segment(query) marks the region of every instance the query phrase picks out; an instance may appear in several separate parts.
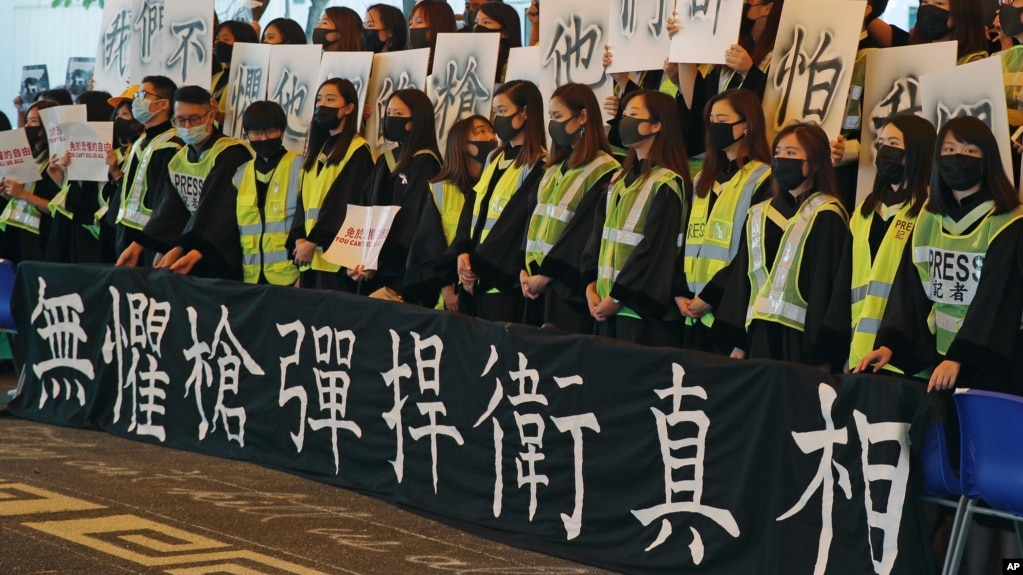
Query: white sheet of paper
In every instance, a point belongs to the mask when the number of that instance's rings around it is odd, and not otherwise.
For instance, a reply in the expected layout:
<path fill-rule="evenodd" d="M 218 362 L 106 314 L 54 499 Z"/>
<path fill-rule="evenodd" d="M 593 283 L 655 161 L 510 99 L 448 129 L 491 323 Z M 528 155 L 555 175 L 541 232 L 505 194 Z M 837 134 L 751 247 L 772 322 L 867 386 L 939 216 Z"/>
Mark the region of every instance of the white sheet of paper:
<path fill-rule="evenodd" d="M 141 83 L 143 77 L 151 75 L 166 75 L 166 71 L 163 65 L 163 46 L 165 41 L 165 23 L 164 12 L 166 4 L 165 0 L 132 0 L 131 10 L 130 59 L 130 78 L 135 82 Z"/>
<path fill-rule="evenodd" d="M 3 178 L 7 178 L 24 184 L 41 180 L 42 178 L 39 168 L 32 156 L 25 130 L 24 128 L 0 132 L 0 174 Z"/>
<path fill-rule="evenodd" d="M 540 20 L 541 34 L 541 82 L 539 86 L 545 102 L 549 101 L 556 88 L 568 82 L 582 83 L 592 88 L 599 103 L 603 104 L 608 96 L 613 95 L 613 83 L 603 66 L 603 51 L 608 39 L 610 0 L 560 0 L 543 6 L 543 16 Z M 602 115 L 605 122 L 610 118 L 601 105 Z"/>
<path fill-rule="evenodd" d="M 96 56 L 96 65 L 94 71 L 95 89 L 104 90 L 118 96 L 131 84 L 130 79 L 132 11 L 132 0 L 105 0 Z"/>
<path fill-rule="evenodd" d="M 40 119 L 46 131 L 49 144 L 49 152 L 51 157 L 62 157 L 67 150 L 67 136 L 62 132 L 61 125 L 73 122 L 86 122 L 86 105 L 73 105 L 71 106 L 57 106 L 39 110 Z"/>
<path fill-rule="evenodd" d="M 345 219 L 332 244 L 324 254 L 325 259 L 330 262 L 348 268 L 353 269 L 360 265 L 369 270 L 377 269 L 379 256 L 395 216 L 400 209 L 400 206 L 366 206 L 348 205 Z"/>
<path fill-rule="evenodd" d="M 505 80 L 523 80 L 532 82 L 539 87 L 540 83 L 540 50 L 539 46 L 528 46 L 530 47 L 510 48 L 506 71 Z"/>
<path fill-rule="evenodd" d="M 162 46 L 162 64 L 166 75 L 176 82 L 178 86 L 189 85 L 197 85 L 209 90 L 211 86 L 211 66 L 213 51 L 213 42 L 216 32 L 214 25 L 214 0 L 193 0 L 183 1 L 177 0 L 172 2 L 165 2 L 164 11 L 164 36 Z"/>
<path fill-rule="evenodd" d="M 287 126 L 283 141 L 285 148 L 290 151 L 303 154 L 309 126 L 312 120 L 318 86 L 316 82 L 322 49 L 320 45 L 273 45 L 271 49 L 267 88 L 267 98 L 281 105 L 287 115 Z"/>
<path fill-rule="evenodd" d="M 365 106 L 374 53 L 370 52 L 324 52 L 321 57 L 320 65 L 317 82 L 317 88 L 326 80 L 332 78 L 340 78 L 349 80 L 355 88 L 359 98 L 356 109 L 362 111 Z M 358 129 L 362 129 L 363 114 L 359 113 L 355 115 L 358 121 Z"/>
<path fill-rule="evenodd" d="M 113 122 L 70 122 L 60 126 L 66 138 L 71 157 L 71 162 L 67 169 L 67 178 L 73 181 L 85 181 L 106 182 L 108 178 L 108 167 L 106 163 L 107 152 L 111 149 Z"/>
<path fill-rule="evenodd" d="M 478 114 L 487 116 L 490 112 L 494 90 L 500 39 L 498 34 L 476 34 L 444 33 L 438 35 L 434 56 L 433 74 L 427 80 L 427 93 L 434 105 L 436 131 L 439 149 L 446 150 L 446 139 L 451 127 L 459 120 Z"/>
<path fill-rule="evenodd" d="M 266 99 L 270 56 L 270 44 L 236 43 L 233 50 L 232 62 L 226 94 L 227 99 L 225 115 L 225 134 L 240 140 L 243 136 L 242 117 L 245 109 L 253 102 Z"/>
<path fill-rule="evenodd" d="M 668 56 L 671 41 L 667 29 L 667 20 L 671 15 L 675 1 L 663 0 L 611 0 L 610 5 L 608 35 L 606 44 L 610 45 L 613 56 L 612 64 L 606 70 L 611 73 L 661 69 L 665 60 Z"/>
<path fill-rule="evenodd" d="M 430 48 L 424 48 L 399 52 L 375 54 L 373 58 L 372 74 L 369 81 L 368 101 L 373 109 L 364 132 L 374 154 L 376 156 L 396 145 L 387 142 L 383 136 L 381 119 L 385 116 L 387 100 L 396 91 L 404 89 L 420 89 L 425 91 L 427 71 L 430 53 Z"/>
<path fill-rule="evenodd" d="M 680 30 L 671 40 L 669 61 L 673 62 L 703 64 L 725 64 L 725 52 L 733 44 L 737 43 L 745 5 L 742 0 L 681 0 L 676 7 Z"/>

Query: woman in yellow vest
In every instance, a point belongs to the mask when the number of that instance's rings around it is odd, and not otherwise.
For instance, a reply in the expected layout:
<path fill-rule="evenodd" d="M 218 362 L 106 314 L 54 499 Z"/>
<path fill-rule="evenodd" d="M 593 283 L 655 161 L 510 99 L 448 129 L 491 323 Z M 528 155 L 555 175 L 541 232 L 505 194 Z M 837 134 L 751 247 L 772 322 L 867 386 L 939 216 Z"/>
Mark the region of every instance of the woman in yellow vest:
<path fill-rule="evenodd" d="M 431 182 L 431 189 L 435 205 L 439 211 L 445 239 L 449 248 L 453 242 L 464 206 L 474 202 L 475 194 L 473 188 L 479 180 L 489 155 L 498 145 L 497 136 L 489 120 L 481 115 L 474 115 L 454 123 L 448 134 L 441 170 Z M 441 263 L 442 299 L 435 308 L 475 314 L 472 299 L 465 291 L 461 290 L 454 264 L 449 260 Z"/>
<path fill-rule="evenodd" d="M 378 157 L 365 196 L 373 206 L 400 206 L 381 249 L 376 270 L 348 269 L 349 278 L 367 283 L 361 293 L 367 293 L 385 287 L 401 296 L 403 301 L 431 307 L 437 302 L 441 283 L 437 267 L 447 247 L 440 214 L 434 202 L 429 182 L 440 170 L 440 154 L 437 143 L 433 104 L 422 90 L 408 89 L 394 92 L 387 102 L 383 127 L 385 138 L 399 145 L 396 149 L 386 151 Z"/>
<path fill-rule="evenodd" d="M 581 256 L 592 233 L 597 204 L 604 198 L 612 175 L 620 169 L 604 131 L 600 108 L 592 89 L 582 84 L 570 83 L 556 89 L 550 101 L 548 129 L 553 143 L 551 154 L 538 190 L 538 201 L 527 227 L 525 267 L 519 274 L 523 295 L 526 299 L 526 323 L 537 325 L 548 324 L 563 331 L 592 334 L 593 320 L 585 300 L 581 271 Z"/>
<path fill-rule="evenodd" d="M 765 120 L 760 101 L 749 90 L 729 90 L 712 98 L 704 110 L 704 123 L 707 128 L 705 147 L 707 151 L 701 170 L 694 179 L 694 196 L 687 226 L 682 271 L 682 293 L 674 299 L 685 320 L 683 347 L 710 352 L 732 351 L 719 349 L 710 336 L 710 329 L 714 322 L 713 309 L 719 306 L 732 269 L 730 264 L 742 247 L 740 240 L 749 207 L 770 198 L 771 188 L 770 169 L 771 155 L 765 132 Z"/>
<path fill-rule="evenodd" d="M 879 370 L 890 362 L 905 373 L 916 373 L 933 367 L 927 391 L 972 387 L 1020 395 L 1019 362 L 1022 350 L 1019 318 L 1023 317 L 1023 211 L 1016 190 L 1006 175 L 996 140 L 984 122 L 970 116 L 950 120 L 938 133 L 929 198 L 914 227 L 911 247 L 904 252 L 876 339 L 876 349 L 862 358 L 856 371 Z"/>
<path fill-rule="evenodd" d="M 682 244 L 686 198 L 692 194 L 687 155 L 680 144 L 681 128 L 677 107 L 672 97 L 656 91 L 640 90 L 628 95 L 623 103 L 624 114 L 619 126 L 622 143 L 630 150 L 624 165 L 613 177 L 606 198 L 598 203 L 592 235 L 583 260 L 583 280 L 588 308 L 596 323 L 597 334 L 647 345 L 676 346 L 682 342 L 679 315 L 672 298 L 677 280 L 676 267 Z"/>
<path fill-rule="evenodd" d="M 307 148 L 308 154 L 303 165 L 304 175 L 299 206 L 295 218 L 292 237 L 294 262 L 303 269 L 300 285 L 307 288 L 355 291 L 354 287 L 338 266 L 323 259 L 323 252 L 328 249 L 345 219 L 347 204 L 363 204 L 361 193 L 373 169 L 373 160 L 367 141 L 356 133 L 358 97 L 354 86 L 347 80 L 335 78 L 323 82 L 317 92 L 313 121 L 310 125 Z"/>
<path fill-rule="evenodd" d="M 503 322 L 518 322 L 522 321 L 523 301 L 519 276 L 525 256 L 522 243 L 529 216 L 546 159 L 543 117 L 543 100 L 539 90 L 532 82 L 516 80 L 503 84 L 495 93 L 493 103 L 495 131 L 503 144 L 491 155 L 476 187 L 474 202 L 465 205 L 452 248 L 457 257 L 457 271 L 463 287 L 476 297 L 478 315 L 487 320 Z"/>
<path fill-rule="evenodd" d="M 747 218 L 740 249 L 733 263 L 735 273 L 731 274 L 711 333 L 721 346 L 732 346 L 731 356 L 781 360 L 840 370 L 848 355 L 849 329 L 831 330 L 825 326 L 825 319 L 836 292 L 836 280 L 849 236 L 846 213 L 836 195 L 836 185 L 828 136 L 816 124 L 793 124 L 780 131 L 774 142 L 774 158 L 772 162 L 773 198 L 752 207 Z"/>
<path fill-rule="evenodd" d="M 844 253 L 852 259 L 842 264 L 838 281 L 838 296 L 847 293 L 848 301 L 836 296 L 833 319 L 828 319 L 828 325 L 839 329 L 844 326 L 851 326 L 852 336 L 848 369 L 854 369 L 863 357 L 874 349 L 874 340 L 887 303 L 893 279 L 909 243 L 916 220 L 927 199 L 935 144 L 935 129 L 929 121 L 913 115 L 903 115 L 890 118 L 878 132 L 875 162 L 876 174 L 872 191 L 850 217 L 851 245 Z"/>
<path fill-rule="evenodd" d="M 287 124 L 286 114 L 279 104 L 271 101 L 257 101 L 248 106 L 241 117 L 243 130 L 255 155 L 254 159 L 242 165 L 235 176 L 235 185 L 238 190 L 236 208 L 242 252 L 242 275 L 244 283 L 294 286 L 299 278 L 299 270 L 286 247 L 293 224 L 301 192 L 303 156 L 286 150 L 283 146 L 283 137 Z"/>

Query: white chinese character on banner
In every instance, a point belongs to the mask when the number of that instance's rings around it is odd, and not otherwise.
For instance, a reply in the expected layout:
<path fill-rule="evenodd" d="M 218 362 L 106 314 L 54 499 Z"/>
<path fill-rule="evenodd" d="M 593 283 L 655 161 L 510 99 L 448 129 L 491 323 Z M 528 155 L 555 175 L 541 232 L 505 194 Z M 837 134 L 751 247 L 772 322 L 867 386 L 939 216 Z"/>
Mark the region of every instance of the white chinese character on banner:
<path fill-rule="evenodd" d="M 785 520 L 800 512 L 819 489 L 822 493 L 822 526 L 814 575 L 823 575 L 826 571 L 831 543 L 833 536 L 833 515 L 835 478 L 831 471 L 834 466 L 838 484 L 848 500 L 852 498 L 851 485 L 848 471 L 834 460 L 835 444 L 848 444 L 848 428 L 836 429 L 832 415 L 832 407 L 837 396 L 833 388 L 821 382 L 818 387 L 822 415 L 825 421 L 825 429 L 811 432 L 793 432 L 792 436 L 800 450 L 805 454 L 821 451 L 821 458 L 817 473 L 795 505 L 785 513 L 778 517 L 777 521 Z"/>
<path fill-rule="evenodd" d="M 33 364 L 33 372 L 40 381 L 41 395 L 39 405 L 40 410 L 46 405 L 51 395 L 47 391 L 47 383 L 55 401 L 59 398 L 62 390 L 65 398 L 69 400 L 73 397 L 79 405 L 85 406 L 86 400 L 84 386 L 78 378 L 84 376 L 90 380 L 94 379 L 94 367 L 90 361 L 78 357 L 79 345 L 88 342 L 88 337 L 81 325 L 81 315 L 85 310 L 80 294 L 71 294 L 49 298 L 45 294 L 47 285 L 44 279 L 39 278 L 38 302 L 31 315 L 31 320 L 34 325 L 41 317 L 44 321 L 44 325 L 36 329 L 36 333 L 49 344 L 50 352 L 50 359 Z"/>
<path fill-rule="evenodd" d="M 192 339 L 192 346 L 184 350 L 185 360 L 192 362 L 192 371 L 185 385 L 185 398 L 192 390 L 196 402 L 197 410 L 201 418 L 198 431 L 198 439 L 204 439 L 209 431 L 216 431 L 218 421 L 222 422 L 225 434 L 229 441 L 235 441 L 244 448 L 244 435 L 247 416 L 245 407 L 227 407 L 225 400 L 228 392 L 237 396 L 242 366 L 252 375 L 261 376 L 265 372 L 243 347 L 233 332 L 230 324 L 228 307 L 222 305 L 220 319 L 210 343 L 200 341 L 198 330 L 198 311 L 192 307 L 187 307 Z M 202 388 L 214 386 L 214 364 L 216 368 L 217 398 L 212 418 L 208 420 L 203 403 Z M 238 424 L 232 427 L 232 419 Z"/>
<path fill-rule="evenodd" d="M 879 530 L 882 534 L 880 550 L 875 545 L 875 537 L 869 537 L 875 573 L 879 575 L 888 575 L 892 572 L 898 553 L 898 540 L 909 477 L 910 456 L 909 433 L 910 423 L 890 422 L 870 423 L 866 415 L 854 409 L 853 416 L 860 441 L 864 483 L 864 498 L 869 530 Z M 870 463 L 870 446 L 888 442 L 896 443 L 898 447 L 898 457 L 895 465 L 888 464 Z M 881 511 L 876 510 L 873 499 L 876 494 L 870 486 L 876 482 L 889 487 L 886 504 Z M 876 559 L 879 550 L 881 557 Z"/>
<path fill-rule="evenodd" d="M 673 376 L 672 387 L 654 391 L 662 400 L 671 398 L 672 410 L 666 413 L 656 408 L 651 408 L 655 418 L 664 468 L 665 502 L 646 509 L 632 510 L 633 514 L 645 527 L 658 519 L 662 519 L 658 537 L 644 550 L 648 551 L 663 544 L 672 533 L 672 524 L 665 516 L 677 513 L 692 513 L 702 515 L 714 521 L 733 537 L 740 536 L 740 530 L 730 511 L 703 504 L 706 438 L 711 422 L 704 411 L 682 411 L 683 397 L 692 397 L 707 400 L 707 392 L 700 386 L 684 387 L 685 369 L 678 364 L 673 364 Z M 695 527 L 689 526 L 693 539 L 689 546 L 694 564 L 699 565 L 705 556 L 702 536 Z M 681 438 L 670 436 L 672 428 L 690 429 L 696 426 L 696 436 Z M 681 471 L 692 479 L 675 480 L 673 474 Z M 689 457 L 677 456 L 676 452 L 693 453 Z M 685 500 L 675 499 L 676 495 L 683 495 Z"/>

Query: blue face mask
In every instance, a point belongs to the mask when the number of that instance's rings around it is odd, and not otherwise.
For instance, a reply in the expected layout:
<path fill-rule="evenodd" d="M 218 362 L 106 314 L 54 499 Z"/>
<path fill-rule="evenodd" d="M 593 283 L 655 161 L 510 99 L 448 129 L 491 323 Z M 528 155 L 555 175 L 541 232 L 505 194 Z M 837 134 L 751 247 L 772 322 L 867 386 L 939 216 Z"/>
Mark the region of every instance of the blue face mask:
<path fill-rule="evenodd" d="M 189 128 L 179 127 L 177 129 L 178 135 L 185 144 L 195 146 L 200 144 L 206 140 L 209 135 L 207 124 L 203 123 Z"/>
<path fill-rule="evenodd" d="M 131 105 L 132 116 L 140 123 L 145 124 L 156 115 L 150 111 L 150 101 L 143 99 L 133 99 Z"/>

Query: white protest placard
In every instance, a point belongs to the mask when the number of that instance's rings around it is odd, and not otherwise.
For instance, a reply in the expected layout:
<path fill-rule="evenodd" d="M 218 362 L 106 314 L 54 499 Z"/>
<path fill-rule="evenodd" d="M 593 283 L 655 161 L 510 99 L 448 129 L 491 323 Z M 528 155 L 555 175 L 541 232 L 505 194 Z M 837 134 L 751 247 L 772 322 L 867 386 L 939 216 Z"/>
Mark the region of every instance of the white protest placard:
<path fill-rule="evenodd" d="M 557 87 L 572 82 L 584 84 L 593 89 L 599 103 L 613 94 L 613 83 L 603 67 L 603 50 L 608 41 L 610 0 L 561 0 L 543 6 L 543 16 L 540 20 L 541 82 L 539 87 L 546 103 Z M 607 112 L 601 107 L 604 121 L 609 119 Z"/>
<path fill-rule="evenodd" d="M 939 129 L 950 119 L 965 116 L 973 116 L 984 122 L 992 131 L 999 145 L 1001 160 L 1008 177 L 1012 181 L 1011 145 L 1006 104 L 1002 79 L 1002 66 L 1000 58 L 986 58 L 982 60 L 921 76 L 920 85 L 923 115 Z"/>
<path fill-rule="evenodd" d="M 141 82 L 141 78 L 151 75 L 166 75 L 162 62 L 164 40 L 165 12 L 165 0 L 132 0 L 131 9 L 130 27 L 128 32 L 130 36 L 130 52 L 129 75 L 136 82 Z"/>
<path fill-rule="evenodd" d="M 725 54 L 727 49 L 738 41 L 745 3 L 741 0 L 681 0 L 676 7 L 680 30 L 671 40 L 669 62 L 703 64 L 725 64 Z"/>
<path fill-rule="evenodd" d="M 767 123 L 768 141 L 772 142 L 778 131 L 793 122 L 813 122 L 820 125 L 831 140 L 835 140 L 842 130 L 850 86 L 866 4 L 865 0 L 789 0 L 783 10 L 768 75 L 763 107 Z"/>
<path fill-rule="evenodd" d="M 270 44 L 236 43 L 234 46 L 227 90 L 227 99 L 224 128 L 225 134 L 237 139 L 242 139 L 242 115 L 247 107 L 255 101 L 265 100 L 267 96 L 267 80 L 270 57 Z"/>
<path fill-rule="evenodd" d="M 113 122 L 72 122 L 59 125 L 67 140 L 67 148 L 72 160 L 67 168 L 67 178 L 73 181 L 87 181 L 104 182 L 108 181 L 108 166 L 106 162 L 107 154 L 111 148 L 112 142 Z"/>
<path fill-rule="evenodd" d="M 325 80 L 333 78 L 340 78 L 348 80 L 352 83 L 356 90 L 359 100 L 356 110 L 362 111 L 365 106 L 374 55 L 372 52 L 324 52 L 321 57 L 320 66 L 316 86 L 321 85 Z M 355 115 L 358 120 L 358 130 L 362 127 L 363 116 L 361 112 Z"/>
<path fill-rule="evenodd" d="M 46 131 L 49 145 L 49 155 L 56 158 L 63 156 L 67 150 L 67 137 L 63 132 L 61 126 L 66 123 L 87 121 L 86 105 L 74 105 L 72 106 L 57 106 L 39 110 L 40 119 Z"/>
<path fill-rule="evenodd" d="M 877 168 L 874 164 L 876 153 L 875 144 L 879 127 L 890 117 L 905 114 L 923 115 L 919 78 L 929 73 L 952 68 L 956 65 L 957 42 L 939 42 L 919 45 L 873 50 L 867 56 L 862 110 L 859 163 L 856 200 L 857 206 L 872 190 Z"/>
<path fill-rule="evenodd" d="M 323 255 L 330 262 L 348 268 L 353 269 L 360 265 L 369 270 L 377 270 L 379 254 L 385 242 L 395 216 L 400 209 L 400 206 L 368 206 L 348 205 L 345 221 L 336 235 L 332 244 Z"/>
<path fill-rule="evenodd" d="M 21 105 L 22 111 L 26 111 L 35 100 L 39 93 L 49 90 L 49 80 L 47 67 L 44 63 L 40 65 L 27 65 L 22 67 L 22 81 L 19 95 L 21 99 Z"/>
<path fill-rule="evenodd" d="M 520 80 L 529 81 L 540 87 L 540 46 L 527 46 L 529 47 L 511 48 L 506 66 L 505 81 Z"/>
<path fill-rule="evenodd" d="M 387 142 L 383 135 L 382 119 L 385 115 L 387 101 L 395 91 L 406 89 L 425 89 L 427 70 L 430 52 L 430 48 L 423 48 L 398 52 L 375 54 L 373 58 L 373 65 L 369 85 L 368 100 L 372 107 L 372 112 L 367 123 L 365 134 L 375 157 L 396 145 Z"/>
<path fill-rule="evenodd" d="M 106 0 L 104 7 L 95 62 L 94 77 L 96 89 L 105 90 L 113 94 L 121 93 L 131 84 L 130 76 L 132 25 L 132 0 Z"/>
<path fill-rule="evenodd" d="M 212 45 L 215 34 L 214 23 L 214 0 L 193 0 L 183 1 L 165 2 L 163 20 L 163 38 L 161 48 L 161 58 L 164 74 L 173 80 L 178 86 L 189 85 L 197 85 L 209 91 L 211 82 Z"/>
<path fill-rule="evenodd" d="M 0 177 L 10 179 L 24 184 L 41 180 L 42 178 L 39 167 L 35 162 L 27 138 L 25 128 L 0 132 Z"/>
<path fill-rule="evenodd" d="M 675 2 L 667 0 L 611 0 L 610 4 L 608 36 L 607 42 L 613 55 L 613 61 L 607 72 L 628 72 L 655 69 L 660 70 L 669 52 L 670 40 L 667 28 L 667 20 L 671 15 Z M 593 34 L 592 30 L 584 31 L 582 38 L 575 38 L 575 43 L 585 42 L 585 34 Z"/>
<path fill-rule="evenodd" d="M 497 64 L 500 39 L 498 34 L 477 34 L 444 33 L 438 34 L 434 57 L 433 73 L 427 81 L 427 93 L 433 103 L 439 149 L 445 149 L 447 134 L 456 121 L 478 114 L 489 116 L 497 71 Z"/>
<path fill-rule="evenodd" d="M 316 83 L 322 49 L 320 45 L 271 45 L 268 81 L 268 99 L 281 105 L 287 117 L 287 126 L 283 140 L 286 149 L 300 154 L 304 152 L 307 133 L 313 115 L 316 94 L 318 87 Z"/>
<path fill-rule="evenodd" d="M 95 65 L 95 58 L 87 57 L 71 57 L 68 61 L 65 82 L 65 87 L 74 98 L 88 90 L 93 78 Z"/>

